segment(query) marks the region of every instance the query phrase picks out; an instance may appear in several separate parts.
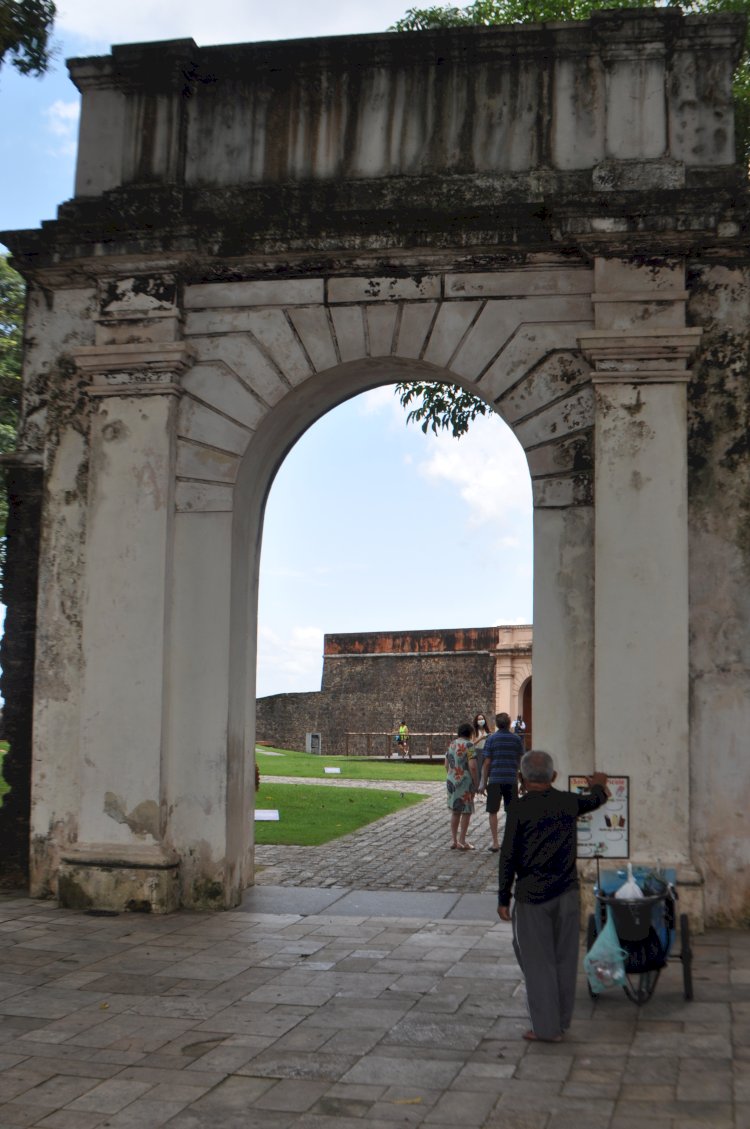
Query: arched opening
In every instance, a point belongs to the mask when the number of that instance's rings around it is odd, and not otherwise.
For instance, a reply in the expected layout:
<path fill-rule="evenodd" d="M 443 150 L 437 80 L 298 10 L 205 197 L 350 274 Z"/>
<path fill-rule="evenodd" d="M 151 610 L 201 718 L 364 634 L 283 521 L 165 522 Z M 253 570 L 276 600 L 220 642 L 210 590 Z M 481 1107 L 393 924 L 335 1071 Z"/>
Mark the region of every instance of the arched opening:
<path fill-rule="evenodd" d="M 344 730 L 372 733 L 390 728 L 402 703 L 418 733 L 447 733 L 466 714 L 500 709 L 491 680 L 491 658 L 483 658 L 487 669 L 469 694 L 470 673 L 459 673 L 461 656 L 475 648 L 465 629 L 486 629 L 499 624 L 531 623 L 532 514 L 530 477 L 523 449 L 497 413 L 478 419 L 459 441 L 446 432 L 438 436 L 409 424 L 390 384 L 335 407 L 306 431 L 286 458 L 272 486 L 265 512 L 260 579 L 258 670 L 259 740 L 284 747 L 304 748 L 305 732 L 321 730 L 321 662 L 324 632 L 336 657 L 325 660 L 339 694 L 345 693 L 340 676 L 354 692 L 356 676 L 332 674 L 360 667 L 364 705 L 352 695 L 351 714 L 341 704 L 338 723 L 327 726 L 325 752 L 343 752 Z M 380 653 L 382 672 L 391 672 L 390 652 L 403 656 L 409 678 L 391 691 L 393 718 L 370 702 L 376 687 L 364 676 L 366 663 L 349 648 Z M 430 722 L 429 667 L 425 662 L 407 664 L 404 649 L 415 654 L 428 645 L 413 633 L 428 633 L 436 677 L 438 664 L 453 685 L 439 712 L 451 712 L 437 727 Z"/>
<path fill-rule="evenodd" d="M 200 286 L 188 302 L 196 311 L 192 346 L 200 359 L 186 376 L 186 386 L 201 402 L 186 401 L 179 427 L 178 465 L 192 474 L 194 482 L 180 483 L 175 531 L 175 575 L 172 607 L 170 748 L 164 792 L 177 798 L 170 808 L 169 834 L 181 858 L 181 883 L 187 903 L 220 897 L 232 905 L 253 879 L 253 820 L 258 588 L 263 522 L 269 491 L 279 468 L 298 439 L 327 412 L 364 391 L 415 379 L 450 382 L 479 393 L 510 426 L 523 447 L 534 487 L 534 568 L 535 674 L 558 747 L 573 748 L 573 705 L 590 688 L 591 581 L 592 521 L 587 474 L 592 401 L 586 365 L 574 348 L 580 321 L 554 322 L 557 299 L 519 299 L 503 307 L 503 322 L 483 299 L 460 307 L 460 317 L 453 321 L 454 307 L 415 302 L 374 308 L 367 301 L 335 311 L 335 330 L 319 308 L 293 313 L 301 338 L 271 336 L 266 347 L 281 371 L 289 350 L 306 348 L 305 374 L 296 384 L 275 382 L 272 405 L 259 413 L 257 401 L 248 396 L 259 362 L 257 349 L 240 333 L 203 337 L 206 316 L 211 327 L 223 324 L 216 313 L 200 313 L 210 295 Z M 347 342 L 352 359 L 315 370 L 309 358 L 336 355 Z M 220 478 L 230 466 L 234 485 L 203 486 L 207 470 Z M 440 365 L 419 357 L 430 350 L 468 360 Z M 188 691 L 200 679 L 204 690 L 199 704 Z M 209 415 L 207 396 L 214 397 L 222 416 Z M 544 313 L 543 325 L 526 324 L 523 319 Z M 364 330 L 352 344 L 351 324 Z M 467 714 L 488 705 L 472 702 Z M 258 313 L 257 331 L 268 326 Z M 198 811 L 201 837 L 195 848 Z M 228 456 L 216 451 L 220 439 Z"/>
<path fill-rule="evenodd" d="M 300 437 L 324 415 L 360 392 L 399 380 L 422 378 L 456 383 L 455 375 L 422 362 L 388 358 L 351 362 L 319 374 L 288 395 L 274 411 L 267 427 L 254 436 L 245 453 L 240 470 L 234 514 L 233 579 L 233 603 L 238 610 L 243 601 L 247 618 L 232 612 L 232 646 L 230 706 L 230 748 L 242 749 L 239 727 L 245 706 L 245 755 L 255 748 L 255 673 L 257 657 L 257 616 L 262 536 L 258 533 L 254 543 L 251 532 L 261 530 L 272 483 L 284 459 Z M 237 804 L 237 811 L 229 817 L 231 825 L 252 829 L 252 813 L 230 797 L 229 802 Z M 432 623 L 432 627 L 459 627 L 449 604 L 440 611 L 441 621 Z M 251 844 L 248 840 L 247 850 L 242 852 L 246 860 L 244 886 L 252 873 Z M 253 799 L 252 788 L 241 789 L 245 805 Z M 243 698 L 243 687 L 236 674 L 242 670 L 247 691 Z M 473 710 L 467 702 L 466 712 L 485 707 L 480 700 Z M 250 568 L 242 568 L 242 558 L 246 553 Z M 239 628 L 243 622 L 247 625 L 243 636 Z M 485 623 L 465 626 L 489 626 Z"/>

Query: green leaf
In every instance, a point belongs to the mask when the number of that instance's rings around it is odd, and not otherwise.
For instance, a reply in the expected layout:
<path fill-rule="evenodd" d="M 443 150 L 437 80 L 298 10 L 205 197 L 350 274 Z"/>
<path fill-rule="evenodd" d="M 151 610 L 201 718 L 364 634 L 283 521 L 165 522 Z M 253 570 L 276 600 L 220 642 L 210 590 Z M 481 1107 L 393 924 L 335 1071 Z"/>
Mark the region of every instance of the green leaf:
<path fill-rule="evenodd" d="M 22 74 L 41 75 L 48 69 L 51 57 L 50 41 L 57 8 L 52 0 L 0 0 L 0 66 L 5 60 L 6 55 L 10 55 L 14 67 Z"/>
<path fill-rule="evenodd" d="M 479 416 L 491 414 L 492 408 L 486 401 L 456 385 L 437 382 L 403 382 L 396 385 L 395 391 L 403 407 L 410 409 L 407 415 L 407 423 L 419 423 L 425 435 L 431 429 L 436 436 L 443 430 L 449 430 L 456 439 L 467 433 L 471 422 Z"/>

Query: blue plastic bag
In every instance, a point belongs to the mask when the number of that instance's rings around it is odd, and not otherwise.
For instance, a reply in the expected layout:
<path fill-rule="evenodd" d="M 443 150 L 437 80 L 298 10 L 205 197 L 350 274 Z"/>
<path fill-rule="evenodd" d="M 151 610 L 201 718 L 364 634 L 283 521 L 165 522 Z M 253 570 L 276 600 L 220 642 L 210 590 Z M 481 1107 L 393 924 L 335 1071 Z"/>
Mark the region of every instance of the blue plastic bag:
<path fill-rule="evenodd" d="M 626 979 L 625 961 L 628 955 L 621 946 L 612 915 L 608 914 L 606 923 L 597 936 L 591 948 L 584 957 L 583 964 L 592 992 L 597 994 L 614 987 L 621 987 Z"/>

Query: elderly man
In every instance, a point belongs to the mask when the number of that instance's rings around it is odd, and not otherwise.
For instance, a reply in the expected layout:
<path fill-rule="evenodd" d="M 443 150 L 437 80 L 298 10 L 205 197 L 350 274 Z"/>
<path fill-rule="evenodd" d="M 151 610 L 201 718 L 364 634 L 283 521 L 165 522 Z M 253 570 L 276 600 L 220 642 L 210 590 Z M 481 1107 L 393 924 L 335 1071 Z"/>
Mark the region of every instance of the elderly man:
<path fill-rule="evenodd" d="M 525 1039 L 558 1042 L 570 1025 L 574 1005 L 580 934 L 579 880 L 576 863 L 576 822 L 579 816 L 598 808 L 608 799 L 607 775 L 597 772 L 587 778 L 591 794 L 580 795 L 552 788 L 556 775 L 551 755 L 537 749 L 523 755 L 520 767 L 523 796 L 509 807 L 499 862 L 498 914 L 503 921 L 511 921 L 510 900 L 515 878 L 515 898 L 512 918 L 514 950 L 526 982 L 527 998 L 532 1028 L 523 1035 Z"/>

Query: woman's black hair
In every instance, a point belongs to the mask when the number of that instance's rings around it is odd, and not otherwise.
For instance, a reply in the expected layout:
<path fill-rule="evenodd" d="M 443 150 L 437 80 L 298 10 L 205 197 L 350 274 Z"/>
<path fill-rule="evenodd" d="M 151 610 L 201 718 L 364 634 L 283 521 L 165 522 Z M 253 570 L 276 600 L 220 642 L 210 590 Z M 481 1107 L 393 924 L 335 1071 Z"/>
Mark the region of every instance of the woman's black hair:
<path fill-rule="evenodd" d="M 468 722 L 463 722 L 457 728 L 457 736 L 461 738 L 472 738 L 474 733 L 473 726 Z"/>

